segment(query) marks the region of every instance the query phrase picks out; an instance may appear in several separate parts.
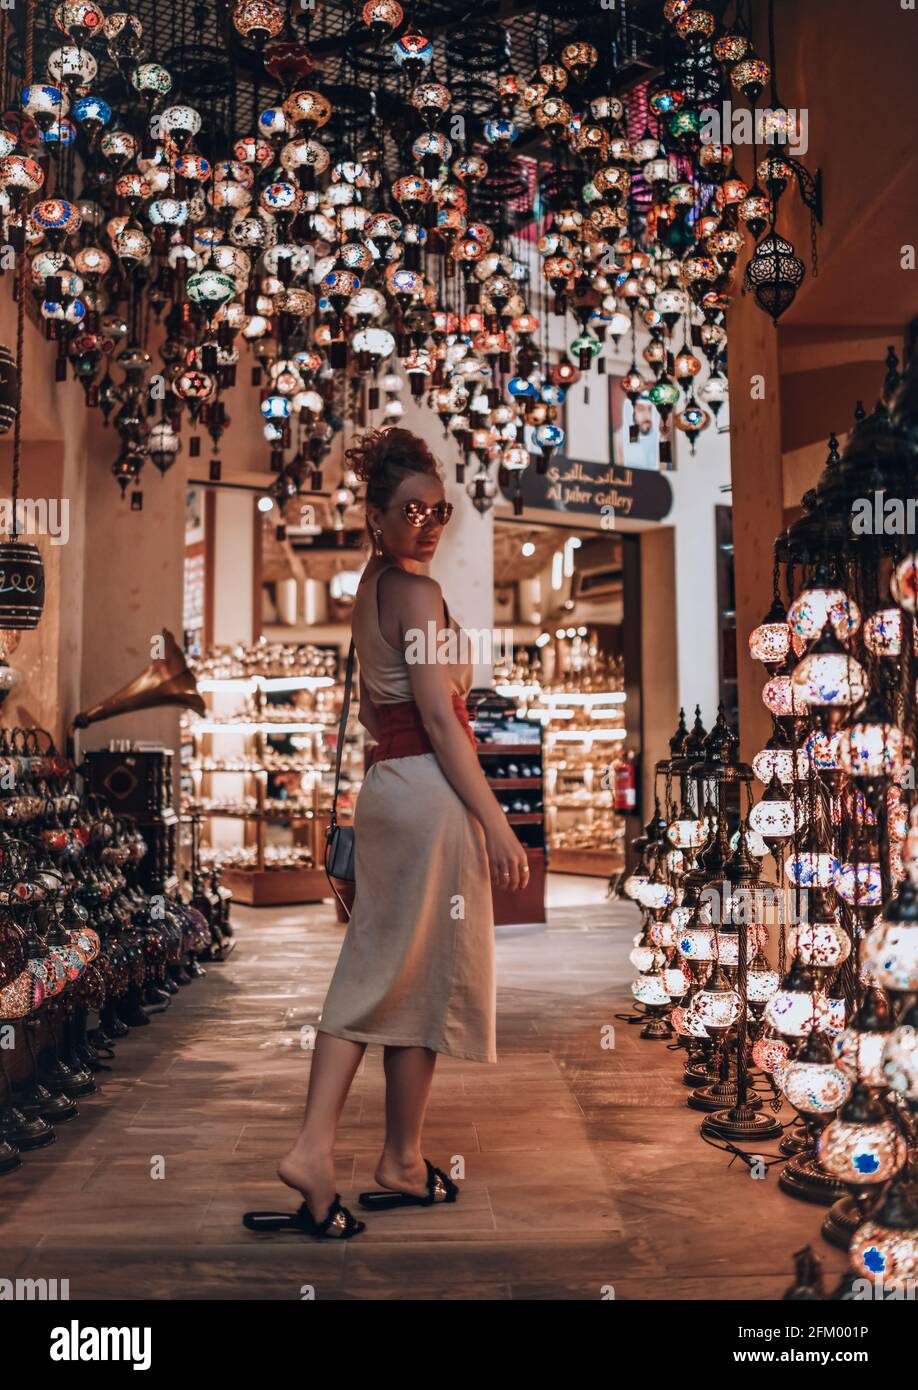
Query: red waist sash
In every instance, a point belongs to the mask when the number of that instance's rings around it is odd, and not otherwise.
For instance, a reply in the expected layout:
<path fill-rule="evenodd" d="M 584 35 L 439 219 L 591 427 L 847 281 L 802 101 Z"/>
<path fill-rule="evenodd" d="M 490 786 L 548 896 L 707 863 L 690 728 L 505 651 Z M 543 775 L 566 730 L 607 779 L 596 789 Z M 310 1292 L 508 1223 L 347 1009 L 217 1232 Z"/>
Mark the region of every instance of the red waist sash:
<path fill-rule="evenodd" d="M 413 700 L 399 703 L 378 705 L 374 709 L 380 724 L 380 736 L 371 758 L 371 765 L 381 761 L 420 755 L 434 751 L 417 705 Z M 474 750 L 478 748 L 464 699 L 455 692 L 452 697 L 453 708 L 457 718 L 470 740 Z"/>

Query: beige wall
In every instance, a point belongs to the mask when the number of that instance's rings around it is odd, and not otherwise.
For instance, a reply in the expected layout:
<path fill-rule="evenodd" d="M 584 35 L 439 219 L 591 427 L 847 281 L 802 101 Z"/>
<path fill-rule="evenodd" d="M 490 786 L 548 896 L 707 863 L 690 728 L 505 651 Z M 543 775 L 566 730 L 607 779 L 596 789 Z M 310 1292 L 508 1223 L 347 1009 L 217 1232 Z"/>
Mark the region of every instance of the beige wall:
<path fill-rule="evenodd" d="M 643 761 L 642 802 L 646 821 L 654 807 L 654 764 L 669 755 L 669 740 L 678 722 L 679 692 L 679 669 L 673 596 L 676 582 L 675 533 L 673 527 L 661 526 L 644 532 L 641 537 L 641 604 L 643 621 L 641 643 L 642 688 L 641 692 Z"/>
<path fill-rule="evenodd" d="M 25 325 L 23 427 L 20 495 L 24 498 L 52 498 L 68 506 L 68 537 L 65 544 L 53 544 L 48 536 L 35 537 L 46 566 L 46 608 L 37 630 L 24 634 L 11 663 L 21 674 L 21 683 L 7 700 L 0 716 L 4 725 L 37 724 L 50 730 L 61 747 L 73 714 L 133 678 L 150 661 L 150 637 L 166 625 L 181 633 L 181 551 L 185 494 L 180 469 L 162 480 L 152 467 L 144 471 L 145 510 L 132 513 L 109 471 L 119 443 L 115 431 L 103 428 L 99 412 L 86 410 L 82 388 L 75 381 L 54 382 L 55 349 L 28 318 Z M 178 727 L 173 715 L 153 712 L 131 720 L 132 733 L 174 742 Z M 0 294 L 0 341 L 15 348 L 15 307 L 8 293 Z M 0 489 L 6 498 L 11 491 L 12 434 L 0 442 Z M 97 746 L 126 731 L 117 720 L 83 735 L 83 747 Z"/>
<path fill-rule="evenodd" d="M 60 745 L 63 730 L 61 712 L 78 706 L 80 658 L 82 644 L 84 512 L 84 460 L 88 424 L 82 389 L 76 383 L 58 384 L 53 380 L 55 350 L 27 318 L 25 327 L 20 498 L 56 500 L 61 521 L 66 518 L 69 537 L 65 544 L 52 544 L 49 535 L 37 535 L 32 538 L 42 554 L 46 572 L 46 614 L 36 631 L 24 633 L 11 664 L 21 675 L 20 684 L 7 699 L 0 714 L 4 725 L 38 725 L 51 731 Z M 16 335 L 15 306 L 7 288 L 0 292 L 0 340 L 15 354 Z M 11 496 L 13 437 L 12 430 L 0 442 L 0 494 L 7 499 Z"/>
<path fill-rule="evenodd" d="M 80 708 L 88 707 L 134 679 L 155 656 L 151 644 L 165 626 L 181 644 L 184 534 L 184 493 L 182 460 L 164 478 L 149 464 L 142 474 L 143 511 L 132 512 L 107 468 L 117 440 L 110 437 L 105 460 L 85 459 L 86 512 L 82 675 Z M 160 739 L 167 747 L 178 748 L 178 710 L 162 707 L 95 724 L 81 736 L 82 748 L 105 747 L 112 738 Z"/>

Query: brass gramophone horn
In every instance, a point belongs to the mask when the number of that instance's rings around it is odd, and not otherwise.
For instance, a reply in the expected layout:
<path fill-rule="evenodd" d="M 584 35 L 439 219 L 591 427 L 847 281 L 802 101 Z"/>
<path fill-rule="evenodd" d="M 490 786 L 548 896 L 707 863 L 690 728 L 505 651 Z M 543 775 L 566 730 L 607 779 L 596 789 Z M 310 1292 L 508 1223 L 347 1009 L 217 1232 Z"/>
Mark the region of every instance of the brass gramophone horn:
<path fill-rule="evenodd" d="M 191 709 L 202 716 L 205 712 L 205 703 L 197 688 L 196 680 L 186 663 L 184 656 L 170 631 L 164 629 L 162 635 L 165 645 L 164 656 L 156 658 L 132 681 L 105 699 L 76 715 L 72 723 L 70 732 L 115 716 L 139 710 L 172 705 Z"/>

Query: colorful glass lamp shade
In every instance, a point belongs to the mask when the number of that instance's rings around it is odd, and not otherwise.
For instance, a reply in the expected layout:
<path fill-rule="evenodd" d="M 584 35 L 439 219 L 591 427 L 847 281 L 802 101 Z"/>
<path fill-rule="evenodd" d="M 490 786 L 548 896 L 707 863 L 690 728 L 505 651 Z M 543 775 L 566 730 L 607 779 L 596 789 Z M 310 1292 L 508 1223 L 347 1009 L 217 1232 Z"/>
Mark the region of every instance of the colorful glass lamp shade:
<path fill-rule="evenodd" d="M 861 1082 L 857 1082 L 837 1119 L 831 1122 L 822 1133 L 817 1144 L 817 1154 L 822 1165 L 832 1176 L 856 1186 L 881 1184 L 902 1168 L 907 1158 L 907 1146 L 896 1121 Z"/>
<path fill-rule="evenodd" d="M 785 659 L 790 648 L 791 636 L 786 613 L 780 599 L 776 599 L 770 611 L 749 636 L 749 648 L 751 657 L 767 665 L 778 665 Z"/>
<path fill-rule="evenodd" d="M 735 1023 L 740 1013 L 741 1003 L 739 995 L 727 983 L 721 975 L 718 967 L 708 985 L 696 995 L 693 1008 L 707 1030 L 725 1031 Z"/>
<path fill-rule="evenodd" d="M 878 984 L 893 991 L 910 992 L 918 990 L 918 894 L 910 878 L 906 877 L 896 897 L 888 904 L 876 926 L 868 932 L 864 942 L 864 964 Z"/>
<path fill-rule="evenodd" d="M 793 690 L 799 709 L 813 708 L 823 712 L 829 727 L 836 728 L 843 718 L 846 710 L 860 703 L 866 694 L 867 684 L 863 668 L 841 644 L 827 621 L 817 642 L 795 669 L 792 679 Z"/>
<path fill-rule="evenodd" d="M 797 1060 L 788 1063 L 782 1074 L 781 1087 L 789 1102 L 802 1114 L 819 1115 L 833 1114 L 850 1095 L 852 1084 L 844 1072 L 830 1062 L 812 1062 Z"/>
<path fill-rule="evenodd" d="M 904 1179 L 897 1179 L 891 1185 L 880 1206 L 855 1232 L 850 1247 L 851 1266 L 862 1277 L 883 1280 L 884 1288 L 903 1280 L 911 1280 L 918 1276 L 918 1203 L 913 1190 Z"/>
<path fill-rule="evenodd" d="M 812 972 L 795 961 L 780 987 L 766 1006 L 765 1019 L 774 1029 L 785 1037 L 802 1038 L 818 1026 L 818 1003 L 822 996 Z"/>
<path fill-rule="evenodd" d="M 914 1105 L 918 1100 L 918 1005 L 913 1005 L 908 1014 L 887 1038 L 883 1052 L 882 1063 L 887 1083 L 893 1089 L 899 1092 Z"/>

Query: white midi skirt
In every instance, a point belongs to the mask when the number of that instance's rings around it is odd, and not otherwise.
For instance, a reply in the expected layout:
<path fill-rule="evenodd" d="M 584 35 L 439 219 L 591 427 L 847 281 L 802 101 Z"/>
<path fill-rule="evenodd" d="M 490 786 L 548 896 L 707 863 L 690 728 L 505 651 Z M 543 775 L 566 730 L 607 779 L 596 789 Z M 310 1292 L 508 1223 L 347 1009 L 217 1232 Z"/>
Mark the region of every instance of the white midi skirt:
<path fill-rule="evenodd" d="M 355 1041 L 403 1046 L 422 1046 L 440 1053 L 481 1062 L 496 1062 L 496 992 L 493 914 L 488 862 L 482 828 L 447 781 L 434 754 L 384 760 L 371 766 L 359 794 L 355 812 L 356 853 L 354 906 L 318 1026 L 320 1031 Z"/>

